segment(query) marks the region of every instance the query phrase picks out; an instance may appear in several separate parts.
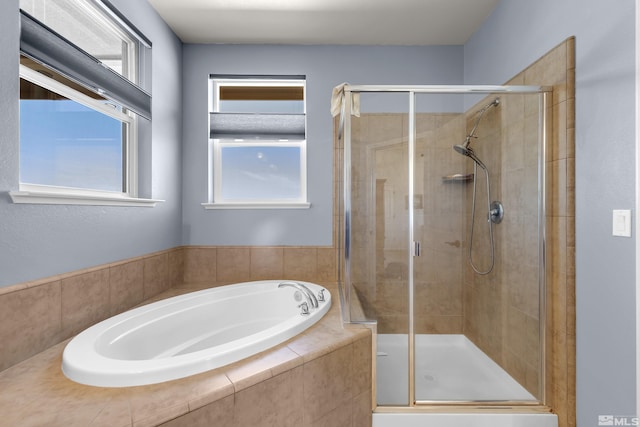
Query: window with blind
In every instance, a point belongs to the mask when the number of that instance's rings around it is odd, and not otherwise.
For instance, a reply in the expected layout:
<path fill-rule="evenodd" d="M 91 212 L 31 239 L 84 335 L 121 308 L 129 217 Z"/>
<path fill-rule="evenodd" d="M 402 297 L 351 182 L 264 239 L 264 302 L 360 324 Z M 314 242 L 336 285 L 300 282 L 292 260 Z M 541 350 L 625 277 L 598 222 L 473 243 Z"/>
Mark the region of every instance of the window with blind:
<path fill-rule="evenodd" d="M 144 77 L 150 63 L 151 43 L 105 0 L 20 0 L 20 191 L 9 193 L 16 203 L 113 204 L 129 199 L 148 206 L 137 198 L 137 142 L 139 120 L 151 120 L 151 95 L 143 89 Z"/>
<path fill-rule="evenodd" d="M 214 76 L 210 77 L 209 134 L 209 199 L 204 208 L 308 208 L 306 181 L 306 135 L 305 76 Z"/>

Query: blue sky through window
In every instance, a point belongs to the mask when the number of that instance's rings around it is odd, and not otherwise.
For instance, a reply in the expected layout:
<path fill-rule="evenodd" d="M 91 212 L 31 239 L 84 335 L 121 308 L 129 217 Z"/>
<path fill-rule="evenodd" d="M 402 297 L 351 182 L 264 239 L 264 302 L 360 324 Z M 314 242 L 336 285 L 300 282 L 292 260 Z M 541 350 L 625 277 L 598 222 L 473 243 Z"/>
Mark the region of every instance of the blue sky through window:
<path fill-rule="evenodd" d="M 123 192 L 123 124 L 117 120 L 70 100 L 49 100 L 28 99 L 20 101 L 20 179 L 22 183 L 81 188 L 119 192 Z"/>
<path fill-rule="evenodd" d="M 226 146 L 222 148 L 222 195 L 224 199 L 245 200 L 296 200 L 301 197 L 300 166 L 301 147 L 267 146 Z"/>

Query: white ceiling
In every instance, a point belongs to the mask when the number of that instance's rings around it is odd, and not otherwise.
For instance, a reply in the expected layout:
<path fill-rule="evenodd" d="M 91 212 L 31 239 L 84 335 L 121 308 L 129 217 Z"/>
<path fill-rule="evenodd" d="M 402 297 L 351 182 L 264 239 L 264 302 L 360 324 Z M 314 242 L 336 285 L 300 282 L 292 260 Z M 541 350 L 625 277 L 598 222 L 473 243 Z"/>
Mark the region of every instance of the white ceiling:
<path fill-rule="evenodd" d="M 338 44 L 377 45 L 462 45 L 478 29 L 500 0 L 148 0 L 184 43 L 277 44 Z"/>

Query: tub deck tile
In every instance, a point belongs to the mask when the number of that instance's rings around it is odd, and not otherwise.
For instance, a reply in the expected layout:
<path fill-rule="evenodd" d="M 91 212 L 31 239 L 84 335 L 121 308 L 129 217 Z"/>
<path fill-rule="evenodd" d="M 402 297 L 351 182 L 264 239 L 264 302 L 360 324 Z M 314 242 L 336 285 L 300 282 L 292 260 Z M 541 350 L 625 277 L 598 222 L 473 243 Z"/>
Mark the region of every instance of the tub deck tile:
<path fill-rule="evenodd" d="M 285 343 L 280 345 L 223 368 L 228 378 L 233 384 L 236 393 L 240 391 L 272 377 L 301 365 L 303 362 L 300 356 L 287 347 Z"/>
<path fill-rule="evenodd" d="M 204 419 L 215 418 L 211 408 L 215 409 L 218 402 L 241 403 L 234 409 L 235 423 L 250 415 L 241 413 L 242 401 L 250 406 L 251 399 L 242 400 L 255 392 L 273 386 L 282 393 L 291 393 L 291 387 L 301 379 L 306 363 L 349 345 L 370 334 L 367 328 L 342 328 L 335 286 L 324 284 L 334 296 L 332 309 L 316 324 L 303 333 L 277 346 L 234 364 L 181 379 L 152 385 L 122 388 L 106 388 L 81 385 L 66 378 L 60 370 L 63 350 L 68 340 L 58 344 L 0 373 L 0 404 L 1 424 L 9 426 L 114 426 L 119 427 L 167 425 L 184 425 L 181 420 L 189 420 L 191 416 L 202 415 Z M 152 300 L 192 291 L 188 286 L 169 290 Z M 297 412 L 291 419 L 303 421 Z"/>

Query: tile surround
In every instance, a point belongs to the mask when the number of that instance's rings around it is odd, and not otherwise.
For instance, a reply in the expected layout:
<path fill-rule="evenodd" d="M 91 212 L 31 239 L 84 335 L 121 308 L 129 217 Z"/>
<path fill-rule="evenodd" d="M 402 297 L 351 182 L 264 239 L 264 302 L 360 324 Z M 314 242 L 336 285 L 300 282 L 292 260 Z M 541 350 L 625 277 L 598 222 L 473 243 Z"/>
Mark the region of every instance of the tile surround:
<path fill-rule="evenodd" d="M 8 425 L 49 425 L 53 426 L 84 425 L 127 426 L 199 426 L 222 425 L 234 427 L 255 426 L 340 426 L 357 427 L 371 424 L 371 385 L 372 359 L 370 330 L 362 327 L 343 329 L 339 306 L 337 302 L 319 323 L 283 344 L 231 365 L 178 380 L 153 385 L 123 388 L 88 387 L 69 381 L 59 370 L 64 341 L 0 373 L 0 412 Z M 184 293 L 201 286 L 184 284 L 178 291 Z M 173 289 L 162 293 L 158 297 L 172 296 L 177 291 Z M 325 284 L 337 296 L 336 284 Z"/>
<path fill-rule="evenodd" d="M 211 247 L 190 246 L 183 248 L 184 256 L 184 282 L 218 285 L 254 280 L 287 279 L 309 281 L 324 281 L 333 282 L 337 281 L 336 250 L 332 247 Z"/>
<path fill-rule="evenodd" d="M 6 351 L 0 352 L 0 371 L 24 360 L 74 335 L 93 324 L 131 308 L 145 300 L 169 289 L 176 277 L 182 278 L 182 262 L 179 258 L 183 249 L 179 248 L 117 262 L 7 287 L 0 289 L 0 314 L 8 317 L 0 326 L 0 338 Z"/>
<path fill-rule="evenodd" d="M 13 292 L 0 295 L 0 342 L 2 342 L 2 350 L 0 358 L 0 370 L 3 370 L 48 348 L 62 340 L 62 296 L 60 280 L 53 280 L 45 286 L 39 286 L 24 288 Z"/>
<path fill-rule="evenodd" d="M 287 278 L 312 281 L 333 282 L 337 280 L 336 251 L 331 247 L 179 247 L 173 249 L 12 286 L 0 289 L 0 316 L 6 317 L 6 321 L 0 323 L 0 338 L 8 350 L 0 353 L 0 371 L 40 352 L 78 333 L 90 325 L 127 310 L 168 290 L 186 283 L 203 287 L 248 281 Z"/>

